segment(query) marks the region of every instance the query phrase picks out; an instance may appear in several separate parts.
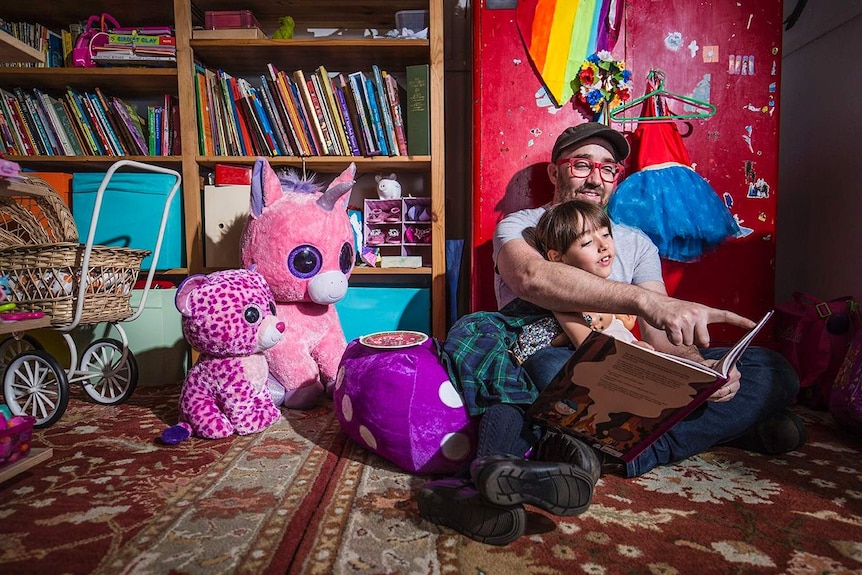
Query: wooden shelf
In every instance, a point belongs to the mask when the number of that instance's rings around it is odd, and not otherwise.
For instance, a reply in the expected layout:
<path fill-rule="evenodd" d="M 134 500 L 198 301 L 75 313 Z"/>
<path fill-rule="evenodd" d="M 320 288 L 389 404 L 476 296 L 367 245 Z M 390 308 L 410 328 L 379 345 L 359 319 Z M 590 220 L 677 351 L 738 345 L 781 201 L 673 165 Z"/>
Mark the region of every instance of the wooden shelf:
<path fill-rule="evenodd" d="M 272 63 L 277 69 L 289 72 L 299 69 L 310 70 L 322 65 L 330 71 L 351 71 L 367 68 L 370 62 L 390 71 L 403 70 L 406 66 L 428 62 L 429 44 L 428 40 L 368 39 L 257 40 L 248 39 L 233 40 L 192 40 L 191 45 L 196 57 L 205 64 L 217 66 L 232 75 L 244 75 L 256 69 L 258 75 L 266 72 L 266 63 Z"/>
<path fill-rule="evenodd" d="M 51 458 L 53 454 L 53 448 L 31 448 L 30 453 L 23 458 L 11 464 L 0 466 L 0 484 L 25 471 Z"/>
<path fill-rule="evenodd" d="M 0 83 L 9 86 L 16 86 L 29 90 L 36 88 L 51 94 L 64 94 L 68 86 L 76 90 L 92 90 L 94 86 L 98 86 L 113 95 L 124 98 L 131 96 L 136 98 L 147 97 L 159 97 L 166 93 L 177 94 L 177 68 L 77 68 L 73 67 L 49 68 L 28 68 L 0 67 Z"/>
<path fill-rule="evenodd" d="M 65 171 L 72 172 L 105 171 L 114 163 L 120 160 L 131 160 L 176 169 L 180 168 L 184 159 L 180 156 L 48 156 L 9 156 L 5 158 L 38 171 Z M 127 171 L 134 171 L 132 168 Z"/>
<path fill-rule="evenodd" d="M 412 171 L 426 171 L 430 168 L 431 158 L 427 156 L 406 156 L 394 157 L 384 156 L 366 157 L 344 156 L 310 156 L 306 157 L 284 156 L 266 158 L 270 164 L 277 167 L 287 166 L 300 168 L 304 166 L 311 170 L 326 172 L 333 172 L 343 170 L 346 165 L 352 162 L 356 164 L 358 173 L 373 173 L 385 170 Z M 252 166 L 255 162 L 258 156 L 198 156 L 197 163 L 213 170 L 217 163 L 226 163 Z"/>
<path fill-rule="evenodd" d="M 125 158 L 180 170 L 183 178 L 183 242 L 188 268 L 169 272 L 178 276 L 204 272 L 203 203 L 198 184 L 203 173 L 222 163 L 252 165 L 258 156 L 205 156 L 199 154 L 195 63 L 258 83 L 270 63 L 284 72 L 311 71 L 323 65 L 331 72 L 369 71 L 373 64 L 403 79 L 408 65 L 429 64 L 429 89 L 431 136 L 430 154 L 421 156 L 373 157 L 318 156 L 268 158 L 273 167 L 307 168 L 323 175 L 339 172 L 352 161 L 361 175 L 397 172 L 422 183 L 418 194 L 431 197 L 433 240 L 428 249 L 430 266 L 417 269 L 356 268 L 353 273 L 362 281 L 392 285 L 420 282 L 431 290 L 431 332 L 436 337 L 445 337 L 445 167 L 443 99 L 444 0 L 367 0 L 357 3 L 346 0 L 316 0 L 312 2 L 257 0 L 155 0 L 145 3 L 125 3 L 118 1 L 80 0 L 75 3 L 34 0 L 4 6 L 4 20 L 37 22 L 58 31 L 73 22 L 86 21 L 89 15 L 110 12 L 122 25 L 174 26 L 177 46 L 176 68 L 0 68 L 0 88 L 38 89 L 53 97 L 63 95 L 68 87 L 80 92 L 92 92 L 96 86 L 109 95 L 120 97 L 139 109 L 159 104 L 166 93 L 178 97 L 182 154 L 164 157 L 136 156 Z M 279 26 L 278 19 L 288 14 L 296 20 L 296 38 L 289 40 L 255 39 L 192 39 L 192 29 L 203 27 L 205 10 L 250 10 L 269 36 Z M 44 171 L 84 172 L 105 170 L 121 157 L 99 156 L 7 156 L 24 167 Z M 429 10 L 428 39 L 370 38 L 363 33 L 373 28 L 380 36 L 395 28 L 395 13 L 402 10 Z M 314 38 L 308 28 L 338 30 L 340 35 Z"/>
<path fill-rule="evenodd" d="M 5 63 L 44 63 L 46 57 L 40 51 L 22 42 L 11 35 L 4 31 L 0 31 L 0 62 Z"/>

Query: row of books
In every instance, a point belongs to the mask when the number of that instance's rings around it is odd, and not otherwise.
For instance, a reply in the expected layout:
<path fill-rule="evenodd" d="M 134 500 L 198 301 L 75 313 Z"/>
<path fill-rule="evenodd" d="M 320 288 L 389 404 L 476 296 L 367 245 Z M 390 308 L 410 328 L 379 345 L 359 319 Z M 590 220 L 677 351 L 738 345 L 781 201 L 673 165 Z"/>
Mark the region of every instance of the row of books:
<path fill-rule="evenodd" d="M 58 99 L 35 88 L 29 91 L 16 87 L 9 91 L 0 89 L 0 138 L 4 151 L 11 155 L 34 156 L 38 155 L 55 156 L 89 155 L 94 156 L 171 155 L 180 153 L 179 114 L 178 101 L 175 95 L 165 94 L 163 104 L 148 107 L 147 118 L 142 118 L 131 105 L 119 98 L 105 95 L 97 86 L 93 92 L 82 92 L 69 88 Z"/>
<path fill-rule="evenodd" d="M 267 72 L 254 83 L 219 70 L 210 70 L 200 65 L 196 66 L 196 93 L 198 109 L 199 147 L 202 155 L 229 156 L 233 155 L 304 156 L 338 155 L 347 156 L 397 156 L 410 154 L 401 102 L 404 97 L 404 90 L 392 75 L 374 65 L 371 72 L 331 73 L 322 65 L 310 73 L 300 70 L 287 73 L 268 63 Z"/>
<path fill-rule="evenodd" d="M 43 53 L 45 57 L 45 63 L 0 63 L 3 66 L 28 67 L 56 67 L 64 65 L 64 56 L 63 39 L 61 35 L 38 23 L 11 22 L 0 19 L 0 29 L 25 44 Z M 71 51 L 71 44 L 69 50 Z"/>

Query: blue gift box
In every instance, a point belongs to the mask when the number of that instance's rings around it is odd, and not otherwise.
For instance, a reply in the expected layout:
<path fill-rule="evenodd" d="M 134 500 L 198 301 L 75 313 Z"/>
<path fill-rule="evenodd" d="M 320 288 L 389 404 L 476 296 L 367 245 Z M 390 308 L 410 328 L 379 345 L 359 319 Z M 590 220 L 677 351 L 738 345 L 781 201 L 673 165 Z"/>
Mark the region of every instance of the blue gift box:
<path fill-rule="evenodd" d="M 350 286 L 344 298 L 335 304 L 345 337 L 348 342 L 365 335 L 381 331 L 408 330 L 430 334 L 430 312 L 431 308 L 430 289 L 426 288 L 398 287 L 368 287 Z"/>
<path fill-rule="evenodd" d="M 124 173 L 115 172 L 104 193 L 94 241 L 98 245 L 154 250 L 158 236 L 165 201 L 176 181 L 175 177 L 166 174 Z M 86 241 L 90 226 L 97 193 L 105 173 L 74 173 L 72 180 L 72 210 L 82 244 Z M 157 268 L 161 270 L 184 267 L 184 258 L 182 224 L 181 190 L 172 199 Z M 152 254 L 142 261 L 142 270 L 150 269 L 152 258 Z"/>

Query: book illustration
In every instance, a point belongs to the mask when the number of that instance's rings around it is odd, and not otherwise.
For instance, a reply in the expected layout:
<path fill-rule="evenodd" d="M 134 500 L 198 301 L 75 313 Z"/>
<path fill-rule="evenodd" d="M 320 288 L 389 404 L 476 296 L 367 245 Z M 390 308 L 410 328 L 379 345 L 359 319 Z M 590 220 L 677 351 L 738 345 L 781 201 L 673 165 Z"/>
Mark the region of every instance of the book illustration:
<path fill-rule="evenodd" d="M 726 381 L 735 363 L 774 312 L 770 311 L 711 368 L 691 361 L 651 350 L 597 333 L 591 334 L 576 351 L 560 373 L 541 393 L 527 413 L 535 419 L 574 435 L 594 446 L 629 463 L 670 428 L 702 404 Z"/>

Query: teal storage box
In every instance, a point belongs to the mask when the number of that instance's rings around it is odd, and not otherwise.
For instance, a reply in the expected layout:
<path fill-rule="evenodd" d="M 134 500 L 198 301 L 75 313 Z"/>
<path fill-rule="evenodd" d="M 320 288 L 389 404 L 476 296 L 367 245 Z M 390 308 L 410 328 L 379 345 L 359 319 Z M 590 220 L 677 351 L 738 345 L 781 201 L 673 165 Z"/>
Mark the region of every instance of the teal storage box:
<path fill-rule="evenodd" d="M 190 356 L 189 347 L 182 333 L 181 315 L 175 305 L 176 289 L 151 289 L 148 294 L 144 310 L 138 318 L 131 322 L 119 322 L 127 336 L 130 351 L 134 354 L 139 370 L 138 386 L 155 385 L 178 384 L 182 382 L 188 369 Z M 102 338 L 120 339 L 118 332 L 107 323 L 94 324 L 73 329 L 72 335 L 81 353 L 89 343 Z M 131 300 L 132 309 L 138 310 L 143 290 L 133 290 Z"/>
<path fill-rule="evenodd" d="M 155 247 L 165 201 L 177 180 L 169 174 L 115 172 L 104 193 L 94 243 L 100 245 L 135 248 L 153 251 Z M 105 173 L 74 173 L 72 180 L 72 211 L 81 243 L 86 242 L 97 192 Z M 181 188 L 172 199 L 157 268 L 161 270 L 184 267 L 184 257 L 182 225 Z M 142 269 L 149 269 L 153 260 L 151 255 L 142 261 Z"/>
<path fill-rule="evenodd" d="M 431 311 L 430 288 L 392 287 L 358 287 L 350 286 L 344 298 L 335 304 L 347 342 L 368 334 L 382 331 L 399 330 L 410 330 L 430 334 L 430 315 Z"/>

